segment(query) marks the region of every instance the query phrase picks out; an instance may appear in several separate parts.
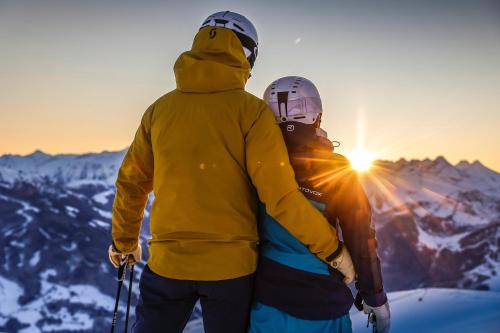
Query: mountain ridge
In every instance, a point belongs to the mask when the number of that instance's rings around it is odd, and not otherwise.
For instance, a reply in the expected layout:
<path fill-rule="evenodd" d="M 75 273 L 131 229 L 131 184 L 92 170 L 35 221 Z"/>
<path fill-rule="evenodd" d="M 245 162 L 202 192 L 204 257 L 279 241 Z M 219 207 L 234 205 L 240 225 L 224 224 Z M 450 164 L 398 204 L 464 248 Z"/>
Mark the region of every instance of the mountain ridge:
<path fill-rule="evenodd" d="M 115 152 L 51 156 L 39 152 L 27 157 L 0 157 L 0 247 L 5 250 L 0 253 L 0 296 L 8 301 L 7 305 L 0 304 L 0 332 L 20 332 L 65 331 L 95 332 L 97 327 L 110 324 L 109 314 L 116 287 L 113 267 L 108 263 L 105 252 L 111 241 L 111 213 L 116 175 L 126 150 Z M 370 173 L 359 174 L 372 206 L 373 222 L 377 232 L 378 250 L 382 265 L 384 284 L 388 292 L 411 289 L 437 287 L 500 291 L 500 174 L 474 162 L 452 165 L 444 158 L 419 160 L 377 161 Z M 150 200 L 146 210 L 140 238 L 147 260 L 147 240 L 151 238 L 149 227 Z M 135 281 L 138 282 L 144 264 L 138 264 Z M 133 303 L 137 301 L 138 288 L 134 288 Z M 200 319 L 199 308 L 193 316 Z"/>
<path fill-rule="evenodd" d="M 125 154 L 129 147 L 126 148 L 118 150 L 105 150 L 93 152 L 77 153 L 53 153 L 55 154 L 48 153 L 40 149 L 37 149 L 30 153 L 24 154 L 19 154 L 11 153 L 1 154 L 0 159 L 5 157 L 12 158 L 27 158 L 39 156 L 53 157 L 82 156 L 88 156 L 104 154 Z M 494 169 L 487 166 L 480 161 L 475 159 L 471 162 L 466 159 L 462 159 L 458 162 L 454 164 L 448 161 L 446 157 L 442 155 L 438 155 L 434 160 L 428 157 L 422 159 L 418 159 L 414 158 L 409 159 L 402 157 L 398 158 L 400 159 L 393 160 L 381 158 L 375 160 L 374 164 L 386 162 L 394 163 L 403 162 L 401 163 L 421 162 L 425 163 L 435 161 L 442 161 L 456 167 L 462 165 L 478 165 L 488 169 L 494 172 L 500 172 Z"/>

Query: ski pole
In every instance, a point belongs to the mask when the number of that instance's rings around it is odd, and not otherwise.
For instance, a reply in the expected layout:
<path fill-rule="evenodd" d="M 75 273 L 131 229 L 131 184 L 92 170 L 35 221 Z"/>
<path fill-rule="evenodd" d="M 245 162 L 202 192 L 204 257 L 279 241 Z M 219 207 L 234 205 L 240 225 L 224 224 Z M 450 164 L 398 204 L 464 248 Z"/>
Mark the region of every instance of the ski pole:
<path fill-rule="evenodd" d="M 127 255 L 123 257 L 122 256 L 120 263 L 117 280 L 118 280 L 118 287 L 116 297 L 114 310 L 111 328 L 111 333 L 113 333 L 116 325 L 118 312 L 118 308 L 123 281 L 125 277 L 127 264 L 128 264 L 128 255 Z"/>
<path fill-rule="evenodd" d="M 133 280 L 134 272 L 134 265 L 131 266 L 130 277 L 129 286 L 128 290 L 127 307 L 126 311 L 125 328 L 125 333 L 127 333 L 128 329 L 128 325 L 130 308 L 131 299 L 132 291 Z"/>
<path fill-rule="evenodd" d="M 371 312 L 368 316 L 368 322 L 372 324 L 372 332 L 374 333 L 378 333 L 376 321 L 376 316 L 374 312 Z M 368 326 L 370 324 L 367 324 L 367 328 Z"/>
<path fill-rule="evenodd" d="M 376 316 L 374 312 L 370 312 L 368 315 L 367 323 L 367 327 L 368 329 L 370 322 L 372 325 L 372 331 L 373 333 L 377 333 L 376 318 Z M 358 292 L 355 298 L 354 304 L 356 308 L 360 311 L 363 311 L 363 300 L 361 294 Z"/>

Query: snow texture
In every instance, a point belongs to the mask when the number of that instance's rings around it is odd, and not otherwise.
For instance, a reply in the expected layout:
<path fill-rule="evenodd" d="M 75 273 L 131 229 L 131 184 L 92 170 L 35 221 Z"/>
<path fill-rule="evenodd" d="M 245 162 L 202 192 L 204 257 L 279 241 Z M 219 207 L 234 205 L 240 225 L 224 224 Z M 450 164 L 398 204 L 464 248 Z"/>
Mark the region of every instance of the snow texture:
<path fill-rule="evenodd" d="M 465 333 L 475 332 L 488 333 L 500 333 L 500 293 L 494 292 L 447 289 L 417 289 L 413 290 L 389 293 L 388 297 L 391 310 L 391 333 Z M 354 333 L 372 333 L 372 326 L 367 328 L 367 316 L 353 307 L 350 312 Z M 188 323 L 184 333 L 203 333 L 203 327 L 202 318 L 196 318 Z"/>
<path fill-rule="evenodd" d="M 373 208 L 373 223 L 376 228 L 385 286 L 389 291 L 431 287 L 445 287 L 492 290 L 491 292 L 442 289 L 424 289 L 389 293 L 393 314 L 393 332 L 495 332 L 492 327 L 499 328 L 500 255 L 500 175 L 477 162 L 461 162 L 455 167 L 441 157 L 435 160 L 386 162 L 379 160 L 370 177 L 363 182 Z M 109 324 L 116 289 L 114 270 L 102 255 L 110 242 L 111 212 L 116 176 L 125 151 L 112 153 L 73 155 L 50 155 L 39 152 L 26 156 L 0 155 L 0 326 L 0 333 L 37 332 L 97 332 Z M 146 240 L 151 237 L 149 226 L 149 210 L 154 197 L 151 193 L 141 233 L 141 241 L 147 258 Z M 198 306 L 185 332 L 199 332 L 202 328 L 202 317 Z M 366 317 L 354 311 L 352 315 L 355 332 L 366 332 Z M 138 265 L 135 280 L 139 281 L 142 266 Z M 133 289 L 133 303 L 137 302 L 138 288 Z"/>
<path fill-rule="evenodd" d="M 500 293 L 493 292 L 447 289 L 418 289 L 410 291 L 393 292 L 388 295 L 391 311 L 391 332 L 418 333 L 467 333 L 471 332 L 496 333 L 500 332 Z M 352 308 L 351 315 L 353 326 L 353 332 L 359 333 L 366 332 L 372 332 L 371 327 L 366 329 L 366 315 Z"/>

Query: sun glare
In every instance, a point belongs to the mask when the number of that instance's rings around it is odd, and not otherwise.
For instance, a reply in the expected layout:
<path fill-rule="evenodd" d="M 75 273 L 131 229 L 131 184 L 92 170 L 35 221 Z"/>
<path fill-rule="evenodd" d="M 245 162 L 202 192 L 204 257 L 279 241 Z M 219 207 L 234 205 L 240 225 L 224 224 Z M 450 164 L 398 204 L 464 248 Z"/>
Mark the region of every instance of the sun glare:
<path fill-rule="evenodd" d="M 368 171 L 371 167 L 373 163 L 374 157 L 371 153 L 364 150 L 356 150 L 354 151 L 348 155 L 348 158 L 351 164 L 352 168 L 356 170 L 356 171 L 363 172 Z"/>

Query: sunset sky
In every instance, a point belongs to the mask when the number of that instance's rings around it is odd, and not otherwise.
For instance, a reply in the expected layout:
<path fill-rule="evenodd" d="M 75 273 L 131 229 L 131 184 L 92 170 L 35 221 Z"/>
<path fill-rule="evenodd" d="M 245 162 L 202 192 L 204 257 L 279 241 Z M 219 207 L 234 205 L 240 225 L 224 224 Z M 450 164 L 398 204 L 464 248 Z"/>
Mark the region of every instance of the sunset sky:
<path fill-rule="evenodd" d="M 300 75 L 312 80 L 321 92 L 324 109 L 324 126 L 331 138 L 341 142 L 340 153 L 348 153 L 360 145 L 383 159 L 435 157 L 442 154 L 454 164 L 462 159 L 479 160 L 491 168 L 500 171 L 500 0 L 342 1 L 94 1 L 90 0 L 42 1 L 0 1 L 0 153 L 26 154 L 38 149 L 51 153 L 75 153 L 122 149 L 130 144 L 142 114 L 148 106 L 164 93 L 176 87 L 172 68 L 178 55 L 189 48 L 201 22 L 211 13 L 220 10 L 233 10 L 245 15 L 254 22 L 260 37 L 259 56 L 247 89 L 260 97 L 268 84 L 281 76 Z"/>

